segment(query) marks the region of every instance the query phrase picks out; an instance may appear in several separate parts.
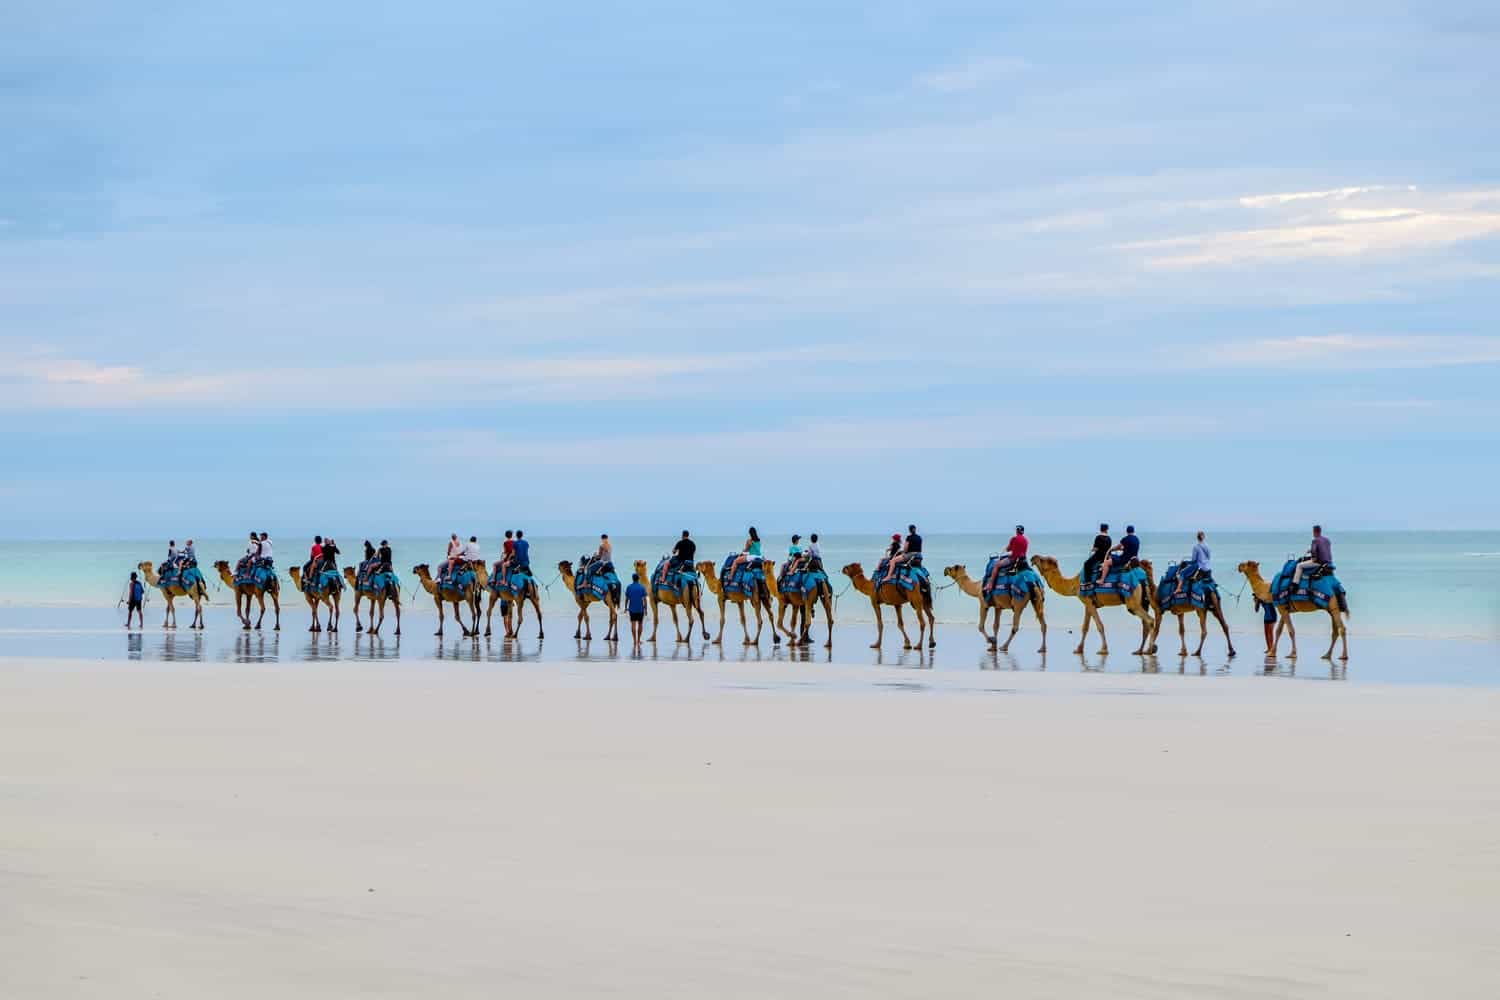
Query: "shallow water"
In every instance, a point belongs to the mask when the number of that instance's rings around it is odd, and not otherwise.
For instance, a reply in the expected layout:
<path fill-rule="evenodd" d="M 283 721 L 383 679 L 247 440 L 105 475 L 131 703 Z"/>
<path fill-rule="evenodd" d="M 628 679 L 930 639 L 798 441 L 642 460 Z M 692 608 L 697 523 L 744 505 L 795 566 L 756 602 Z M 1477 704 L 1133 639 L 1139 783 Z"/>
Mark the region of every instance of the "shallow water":
<path fill-rule="evenodd" d="M 575 662 L 604 666 L 621 662 L 679 665 L 731 663 L 746 665 L 745 683 L 754 684 L 756 664 L 805 664 L 813 679 L 820 664 L 867 665 L 880 677 L 886 671 L 914 672 L 1027 671 L 1123 674 L 1177 674 L 1190 677 L 1265 676 L 1358 682 L 1484 686 L 1500 684 L 1500 644 L 1482 640 L 1436 640 L 1353 635 L 1349 663 L 1320 660 L 1328 639 L 1305 628 L 1299 632 L 1299 659 L 1288 658 L 1285 638 L 1278 658 L 1266 658 L 1260 634 L 1235 636 L 1241 655 L 1228 657 L 1221 634 L 1211 633 L 1202 656 L 1181 657 L 1175 632 L 1161 635 L 1156 656 L 1132 655 L 1140 634 L 1128 621 L 1111 622 L 1111 653 L 1099 655 L 1097 634 L 1090 635 L 1085 655 L 1073 653 L 1079 637 L 1071 624 L 1051 628 L 1048 653 L 1038 653 L 1039 633 L 1028 621 L 1007 654 L 991 650 L 972 625 L 939 627 L 937 648 L 903 650 L 899 633 L 888 626 L 883 650 L 872 650 L 873 626 L 857 623 L 836 626 L 834 649 L 823 648 L 821 631 L 810 649 L 773 643 L 769 627 L 757 645 L 745 645 L 736 621 L 731 622 L 722 645 L 698 637 L 680 644 L 665 629 L 657 642 L 634 647 L 623 621 L 624 641 L 605 641 L 603 617 L 596 615 L 593 641 L 572 638 L 573 619 L 557 620 L 543 641 L 529 623 L 518 641 L 493 637 L 463 638 L 451 627 L 442 639 L 431 634 L 436 620 L 430 613 L 408 615 L 403 636 L 358 634 L 347 615 L 340 633 L 308 633 L 304 608 L 286 617 L 283 630 L 242 631 L 227 608 L 208 611 L 205 630 L 162 630 L 154 620 L 145 630 L 127 630 L 98 611 L 99 625 L 79 628 L 80 609 L 0 609 L 0 656 L 32 660 L 81 659 L 290 665 L 340 661 L 446 661 L 488 665 Z M 920 683 L 888 676 L 893 690 L 921 690 Z M 1190 629 L 1190 651 L 1197 641 Z"/>

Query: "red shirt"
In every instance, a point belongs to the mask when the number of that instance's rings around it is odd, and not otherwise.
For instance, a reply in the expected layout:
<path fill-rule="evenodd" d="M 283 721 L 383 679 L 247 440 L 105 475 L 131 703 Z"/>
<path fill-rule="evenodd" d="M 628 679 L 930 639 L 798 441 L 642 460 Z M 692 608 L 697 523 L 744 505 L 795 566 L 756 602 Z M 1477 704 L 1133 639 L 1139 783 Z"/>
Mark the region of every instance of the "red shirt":
<path fill-rule="evenodd" d="M 311 548 L 311 557 L 313 560 L 317 560 L 321 558 L 323 549 L 322 544 L 314 543 Z"/>
<path fill-rule="evenodd" d="M 513 539 L 505 539 L 503 546 L 503 550 L 506 556 L 513 554 L 514 548 L 514 543 Z"/>
<path fill-rule="evenodd" d="M 1018 534 L 1011 538 L 1007 546 L 1007 551 L 1011 557 L 1013 563 L 1020 563 L 1025 562 L 1029 545 L 1028 539 L 1023 535 Z"/>

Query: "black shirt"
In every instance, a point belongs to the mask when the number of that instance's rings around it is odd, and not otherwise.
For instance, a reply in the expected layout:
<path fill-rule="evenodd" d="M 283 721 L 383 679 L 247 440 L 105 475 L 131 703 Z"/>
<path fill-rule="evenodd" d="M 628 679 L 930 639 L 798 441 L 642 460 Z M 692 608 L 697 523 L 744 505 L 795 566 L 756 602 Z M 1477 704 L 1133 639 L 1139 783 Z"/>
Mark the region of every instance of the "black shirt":
<path fill-rule="evenodd" d="M 673 550 L 675 558 L 683 562 L 691 562 L 696 554 L 696 543 L 689 538 L 683 538 L 676 543 Z"/>
<path fill-rule="evenodd" d="M 922 551 L 922 539 L 920 535 L 913 532 L 906 537 L 905 545 L 907 554 L 920 554 Z"/>
<path fill-rule="evenodd" d="M 389 569 L 392 563 L 393 555 L 390 546 L 386 545 L 382 545 L 378 551 L 378 555 L 379 565 L 383 568 Z"/>
<path fill-rule="evenodd" d="M 1092 554 L 1096 556 L 1101 556 L 1107 553 L 1112 546 L 1112 541 L 1110 536 L 1104 533 L 1100 533 L 1094 538 Z"/>
<path fill-rule="evenodd" d="M 325 543 L 322 550 L 322 557 L 326 564 L 330 566 L 336 566 L 337 557 L 340 551 L 336 545 L 329 543 Z"/>

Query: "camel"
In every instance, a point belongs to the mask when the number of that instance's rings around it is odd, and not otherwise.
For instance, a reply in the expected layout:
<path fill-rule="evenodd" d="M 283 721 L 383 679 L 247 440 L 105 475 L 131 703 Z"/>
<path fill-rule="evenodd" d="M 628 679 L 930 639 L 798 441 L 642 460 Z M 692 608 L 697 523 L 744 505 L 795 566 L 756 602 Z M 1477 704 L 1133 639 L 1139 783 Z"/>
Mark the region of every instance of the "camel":
<path fill-rule="evenodd" d="M 479 613 L 480 597 L 488 582 L 487 572 L 483 562 L 471 563 L 475 575 L 474 580 L 462 589 L 440 587 L 438 583 L 431 575 L 428 564 L 420 564 L 414 567 L 412 572 L 417 576 L 425 590 L 432 595 L 439 617 L 439 626 L 434 635 L 441 637 L 444 633 L 445 617 L 444 603 L 452 604 L 454 618 L 459 625 L 465 638 L 479 638 Z M 467 605 L 472 611 L 473 627 L 466 625 L 459 609 Z"/>
<path fill-rule="evenodd" d="M 935 617 L 921 590 L 916 588 L 909 592 L 892 582 L 883 582 L 877 589 L 872 580 L 866 577 L 861 564 L 856 562 L 845 566 L 841 572 L 850 579 L 855 589 L 871 599 L 877 626 L 877 636 L 870 648 L 878 649 L 882 646 L 884 626 L 881 605 L 892 605 L 895 610 L 897 626 L 902 635 L 905 649 L 920 648 L 925 637 L 929 649 L 935 647 Z M 916 648 L 911 642 L 904 625 L 901 607 L 908 603 L 912 606 L 919 628 L 919 635 Z"/>
<path fill-rule="evenodd" d="M 297 590 L 302 593 L 312 614 L 312 623 L 307 631 L 320 632 L 324 630 L 319 619 L 319 605 L 328 604 L 328 630 L 336 632 L 339 626 L 342 588 L 333 588 L 317 593 L 309 592 L 303 589 L 301 568 L 294 566 L 289 569 L 289 574 Z"/>
<path fill-rule="evenodd" d="M 207 598 L 206 581 L 199 581 L 190 592 L 179 585 L 162 586 L 159 576 L 154 572 L 154 564 L 150 561 L 145 561 L 138 564 L 138 569 L 144 577 L 147 584 L 158 588 L 163 594 L 165 601 L 165 615 L 163 628 L 177 628 L 174 602 L 177 597 L 186 597 L 192 599 L 195 609 L 194 618 L 189 627 L 195 629 L 204 629 L 202 604 Z"/>
<path fill-rule="evenodd" d="M 345 566 L 344 575 L 355 598 L 353 611 L 356 622 L 356 633 L 365 631 L 360 619 L 360 604 L 362 600 L 368 601 L 371 607 L 369 614 L 371 624 L 368 631 L 371 636 L 379 635 L 379 629 L 383 624 L 386 605 L 388 601 L 394 603 L 395 615 L 395 625 L 394 636 L 400 637 L 401 601 L 399 586 L 389 583 L 378 590 L 367 588 L 361 589 L 356 568 Z M 375 616 L 378 609 L 379 615 L 378 622 Z"/>
<path fill-rule="evenodd" d="M 705 640 L 710 638 L 702 603 L 702 584 L 697 581 L 688 584 L 684 593 L 680 595 L 668 586 L 658 583 L 653 575 L 649 574 L 645 560 L 637 560 L 634 564 L 634 571 L 641 581 L 646 582 L 651 596 L 653 629 L 648 641 L 655 642 L 659 625 L 659 606 L 667 605 L 672 613 L 676 641 L 680 643 L 691 641 L 695 610 Z M 688 633 L 684 636 L 679 625 L 677 611 L 678 606 L 685 607 Z"/>
<path fill-rule="evenodd" d="M 713 639 L 713 644 L 722 644 L 727 614 L 727 605 L 731 600 L 738 608 L 744 637 L 743 645 L 758 645 L 764 623 L 763 608 L 766 617 L 773 617 L 773 644 L 780 644 L 780 634 L 776 631 L 769 587 L 774 585 L 774 565 L 771 560 L 762 560 L 764 574 L 767 580 L 767 591 L 753 598 L 748 598 L 741 592 L 726 595 L 716 572 L 715 564 L 711 561 L 698 562 L 697 567 L 711 593 L 717 597 L 720 610 L 720 627 L 717 637 Z M 754 608 L 757 626 L 753 639 L 749 632 L 745 607 L 747 601 Z"/>
<path fill-rule="evenodd" d="M 1282 629 L 1286 630 L 1291 640 L 1290 658 L 1297 658 L 1295 629 L 1293 623 L 1293 614 L 1310 612 L 1327 613 L 1331 622 L 1330 646 L 1320 658 L 1331 659 L 1335 646 L 1342 642 L 1341 660 L 1348 660 L 1346 612 L 1341 611 L 1336 601 L 1331 601 L 1326 609 L 1311 601 L 1295 601 L 1290 604 L 1277 606 L 1278 620 L 1273 642 L 1273 649 L 1278 645 Z M 1247 579 L 1257 599 L 1265 603 L 1271 603 L 1270 583 L 1261 576 L 1258 561 L 1247 561 L 1239 564 L 1237 568 Z"/>
<path fill-rule="evenodd" d="M 579 594 L 575 588 L 575 576 L 570 561 L 564 560 L 558 563 L 558 569 L 566 586 L 573 594 L 578 605 L 578 623 L 575 632 L 575 639 L 591 640 L 591 625 L 588 613 L 588 607 L 591 603 L 599 602 L 605 605 L 609 618 L 609 623 L 605 637 L 605 641 L 618 641 L 618 610 L 613 594 L 607 591 L 603 598 L 596 597 L 591 593 Z"/>
<path fill-rule="evenodd" d="M 489 598 L 486 612 L 484 636 L 491 636 L 493 615 L 496 605 L 502 601 L 509 601 L 515 615 L 514 625 L 511 624 L 509 613 L 503 618 L 505 629 L 504 638 L 518 638 L 519 628 L 524 616 L 524 608 L 527 602 L 531 603 L 535 611 L 538 623 L 538 639 L 544 638 L 544 634 L 540 595 L 541 589 L 535 578 L 528 570 L 528 584 L 520 593 L 502 592 L 488 586 Z"/>
<path fill-rule="evenodd" d="M 828 638 L 824 647 L 832 649 L 832 629 L 834 624 L 832 590 L 827 585 L 814 591 L 801 591 L 790 594 L 780 591 L 778 582 L 774 574 L 767 571 L 767 585 L 778 607 L 776 626 L 787 634 L 790 646 L 811 646 L 810 630 L 811 620 L 815 607 L 821 602 L 828 625 Z M 792 612 L 792 625 L 788 628 L 784 625 L 785 614 L 789 608 Z"/>
<path fill-rule="evenodd" d="M 1161 587 L 1152 589 L 1152 605 L 1155 621 L 1148 652 L 1154 654 L 1157 650 L 1157 639 L 1167 614 L 1176 615 L 1181 646 L 1179 655 L 1185 658 L 1188 654 L 1185 633 L 1185 620 L 1188 613 L 1196 612 L 1200 627 L 1200 641 L 1192 656 L 1201 655 L 1207 634 L 1207 618 L 1210 613 L 1216 618 L 1224 633 L 1230 658 L 1237 655 L 1216 589 L 1209 592 L 1209 606 L 1197 609 L 1187 598 L 1188 588 L 1184 586 L 1183 601 L 1170 607 L 1164 607 L 1162 599 L 1168 582 L 1163 580 Z M 1175 589 L 1175 580 L 1171 586 Z M 1166 596 L 1170 600 L 1169 592 Z"/>
<path fill-rule="evenodd" d="M 1154 587 L 1151 563 L 1145 560 L 1138 560 L 1146 575 L 1146 583 L 1135 588 L 1130 595 L 1122 598 L 1117 594 L 1096 594 L 1085 597 L 1080 595 L 1079 576 L 1062 577 L 1056 558 L 1037 554 L 1030 561 L 1041 574 L 1049 587 L 1059 595 L 1079 597 L 1084 606 L 1085 615 L 1079 642 L 1074 654 L 1082 654 L 1091 622 L 1097 624 L 1101 638 L 1100 654 L 1108 654 L 1107 637 L 1102 619 L 1098 612 L 1100 607 L 1123 606 L 1132 615 L 1142 621 L 1142 639 L 1134 655 L 1145 655 L 1147 643 L 1153 627 L 1150 595 Z"/>
<path fill-rule="evenodd" d="M 275 611 L 275 623 L 272 629 L 279 631 L 279 581 L 273 574 L 270 587 L 264 590 L 256 584 L 236 584 L 228 562 L 220 559 L 213 564 L 225 586 L 231 588 L 235 594 L 236 604 L 235 610 L 242 623 L 242 628 L 247 631 L 252 629 L 249 614 L 252 599 L 259 602 L 259 615 L 253 626 L 255 630 L 260 630 L 266 609 L 266 595 L 270 596 Z"/>
<path fill-rule="evenodd" d="M 1029 604 L 1034 610 L 1042 636 L 1042 643 L 1037 652 L 1045 653 L 1047 629 L 1044 611 L 1045 593 L 1042 588 L 1034 588 L 1030 601 L 1019 600 L 1008 594 L 993 593 L 987 602 L 984 597 L 982 583 L 970 578 L 964 565 L 958 564 L 944 568 L 944 575 L 953 580 L 965 594 L 975 598 L 980 602 L 979 631 L 987 640 L 989 646 L 1007 652 L 1019 630 L 1022 612 Z M 998 634 L 1001 622 L 1001 613 L 1006 610 L 1013 611 L 1012 626 L 1007 642 L 1002 645 L 998 644 Z M 990 609 L 995 611 L 994 633 L 986 632 L 985 625 Z"/>

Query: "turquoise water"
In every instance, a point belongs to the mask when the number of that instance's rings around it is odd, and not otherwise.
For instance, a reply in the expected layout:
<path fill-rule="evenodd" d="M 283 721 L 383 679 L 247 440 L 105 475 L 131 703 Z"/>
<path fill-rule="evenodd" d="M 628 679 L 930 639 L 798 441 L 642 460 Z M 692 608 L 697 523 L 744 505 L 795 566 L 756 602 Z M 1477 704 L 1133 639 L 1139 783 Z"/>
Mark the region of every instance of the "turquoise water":
<path fill-rule="evenodd" d="M 1339 574 L 1350 593 L 1352 636 L 1449 638 L 1500 641 L 1500 532 L 1352 532 L 1332 534 Z M 5 608 L 4 629 L 24 629 L 29 623 L 28 609 L 74 609 L 78 628 L 117 627 L 123 615 L 116 606 L 129 572 L 141 560 L 161 561 L 166 540 L 149 541 L 0 541 L 0 607 Z M 1306 549 L 1307 534 L 1297 533 L 1215 533 L 1210 536 L 1216 576 L 1228 598 L 1227 610 L 1235 632 L 1258 633 L 1258 618 L 1235 564 L 1255 558 L 1266 572 Z M 990 555 L 1004 543 L 1004 535 L 927 535 L 925 561 L 940 585 L 942 566 L 962 562 L 976 578 Z M 869 571 L 889 538 L 873 535 L 826 535 L 822 541 L 826 562 L 841 592 L 848 582 L 836 572 L 843 564 L 860 560 Z M 596 537 L 533 537 L 531 558 L 543 583 L 555 580 L 555 563 L 594 549 Z M 417 583 L 408 570 L 416 563 L 442 560 L 446 537 L 392 539 L 404 587 L 411 596 Z M 1031 552 L 1057 556 L 1068 573 L 1076 572 L 1088 548 L 1092 533 L 1033 535 Z M 936 613 L 941 624 L 973 624 L 978 602 L 952 587 L 936 593 Z M 653 566 L 673 538 L 614 537 L 620 568 L 638 558 Z M 1193 539 L 1183 535 L 1144 534 L 1143 555 L 1160 567 L 1187 554 Z M 559 635 L 576 613 L 571 596 L 559 580 L 544 595 L 544 608 Z M 835 612 L 838 622 L 856 625 L 873 621 L 869 601 L 852 590 L 842 595 Z M 221 557 L 233 561 L 244 551 L 242 539 L 198 539 L 197 550 L 204 566 Z M 1076 600 L 1048 594 L 1047 609 L 1053 627 L 1075 628 L 1081 616 Z M 741 547 L 739 537 L 698 537 L 700 558 L 718 558 Z M 306 558 L 306 539 L 277 538 L 278 564 L 283 569 Z M 1327 625 L 1316 615 L 1299 617 L 1299 635 L 1327 639 Z M 283 627 L 305 628 L 306 609 L 298 602 L 285 602 Z M 1131 630 L 1122 611 L 1105 613 L 1112 635 L 1123 639 Z M 431 599 L 413 596 L 407 605 L 411 617 L 431 617 Z M 787 540 L 767 537 L 766 553 L 780 558 Z M 148 626 L 159 624 L 160 599 L 148 603 Z M 232 605 L 232 596 L 217 588 L 212 592 L 213 605 Z M 499 551 L 493 538 L 481 538 L 488 559 Z M 351 556 L 362 546 L 352 536 L 342 541 Z M 717 608 L 709 608 L 710 624 L 717 627 Z"/>

